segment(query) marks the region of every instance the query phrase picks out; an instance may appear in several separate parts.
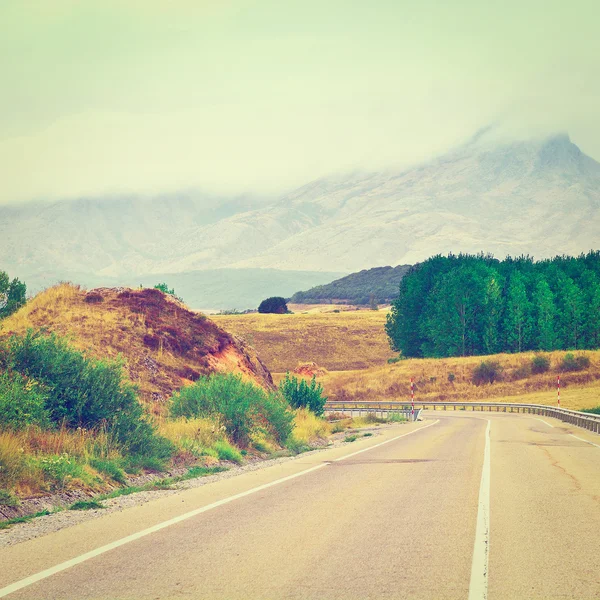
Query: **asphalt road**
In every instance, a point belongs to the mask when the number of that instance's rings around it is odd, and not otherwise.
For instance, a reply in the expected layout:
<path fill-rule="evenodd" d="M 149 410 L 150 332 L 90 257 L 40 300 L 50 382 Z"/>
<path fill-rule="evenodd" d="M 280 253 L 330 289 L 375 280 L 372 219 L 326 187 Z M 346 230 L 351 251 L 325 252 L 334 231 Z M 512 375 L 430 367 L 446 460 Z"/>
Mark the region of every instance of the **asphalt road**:
<path fill-rule="evenodd" d="M 0 550 L 0 596 L 18 599 L 280 599 L 481 599 L 600 599 L 600 437 L 551 419 L 540 420 L 530 415 L 438 412 L 427 414 L 425 422 L 386 428 L 380 435 L 177 494 Z M 43 571 L 59 565 L 54 574 Z"/>

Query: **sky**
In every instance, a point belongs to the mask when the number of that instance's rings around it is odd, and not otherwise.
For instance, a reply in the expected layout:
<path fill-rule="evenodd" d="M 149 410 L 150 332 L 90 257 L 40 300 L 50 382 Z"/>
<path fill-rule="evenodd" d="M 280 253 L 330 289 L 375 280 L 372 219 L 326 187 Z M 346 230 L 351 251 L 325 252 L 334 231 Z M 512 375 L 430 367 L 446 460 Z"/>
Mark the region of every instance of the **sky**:
<path fill-rule="evenodd" d="M 157 194 L 185 189 L 200 189 L 223 195 L 246 193 L 273 196 L 329 173 L 403 165 L 423 161 L 469 138 L 477 129 L 492 122 L 506 123 L 523 137 L 566 130 L 583 151 L 600 161 L 600 39 L 597 28 L 600 12 L 597 0 L 507 0 L 487 3 L 480 0 L 367 0 L 212 0 L 0 0 L 0 203 L 128 193 Z"/>

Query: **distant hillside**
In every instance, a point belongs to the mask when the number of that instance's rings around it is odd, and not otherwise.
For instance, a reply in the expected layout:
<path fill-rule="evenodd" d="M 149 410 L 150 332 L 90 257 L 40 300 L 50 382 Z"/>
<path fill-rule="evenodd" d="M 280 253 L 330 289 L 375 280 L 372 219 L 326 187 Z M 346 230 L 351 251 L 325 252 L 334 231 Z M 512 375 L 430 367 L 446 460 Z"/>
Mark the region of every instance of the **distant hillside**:
<path fill-rule="evenodd" d="M 378 304 L 388 302 L 398 295 L 399 285 L 404 275 L 408 272 L 410 265 L 400 265 L 396 267 L 386 266 L 369 269 L 354 273 L 327 284 L 314 287 L 308 290 L 295 293 L 291 298 L 291 303 L 327 303 L 333 301 L 338 302 L 342 301 L 354 304 L 368 304 L 372 296 Z"/>

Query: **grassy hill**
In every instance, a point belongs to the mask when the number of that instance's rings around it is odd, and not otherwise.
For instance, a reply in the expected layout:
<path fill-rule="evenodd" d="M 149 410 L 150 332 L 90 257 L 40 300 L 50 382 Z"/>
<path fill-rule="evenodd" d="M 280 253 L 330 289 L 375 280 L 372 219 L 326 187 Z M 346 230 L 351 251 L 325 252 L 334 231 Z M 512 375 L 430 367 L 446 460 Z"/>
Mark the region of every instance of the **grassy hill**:
<path fill-rule="evenodd" d="M 124 357 L 129 377 L 139 388 L 141 401 L 151 406 L 155 414 L 161 413 L 165 402 L 175 390 L 197 379 L 200 375 L 218 371 L 235 371 L 263 386 L 271 387 L 270 375 L 254 351 L 201 314 L 192 312 L 171 297 L 153 289 L 101 288 L 87 292 L 74 285 L 62 284 L 48 289 L 38 295 L 19 311 L 2 322 L 0 335 L 23 334 L 30 328 L 44 328 L 59 335 L 70 337 L 72 345 L 99 358 L 113 358 L 120 354 Z"/>
<path fill-rule="evenodd" d="M 292 296 L 290 301 L 296 303 L 313 303 L 346 302 L 352 304 L 367 305 L 372 297 L 379 305 L 390 301 L 397 296 L 400 282 L 404 275 L 408 272 L 410 265 L 400 265 L 396 267 L 386 266 L 369 269 L 351 274 L 324 285 L 320 285 L 304 291 L 297 292 Z"/>

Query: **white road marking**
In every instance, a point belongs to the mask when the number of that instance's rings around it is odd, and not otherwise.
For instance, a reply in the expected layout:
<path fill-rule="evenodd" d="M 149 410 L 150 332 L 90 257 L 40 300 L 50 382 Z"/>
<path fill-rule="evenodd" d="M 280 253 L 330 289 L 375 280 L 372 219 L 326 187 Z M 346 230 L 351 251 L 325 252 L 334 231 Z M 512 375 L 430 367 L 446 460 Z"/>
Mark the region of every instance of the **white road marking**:
<path fill-rule="evenodd" d="M 0 589 L 0 599 L 8 595 L 68 569 L 112 550 L 176 524 L 231 502 L 310 473 L 328 466 L 330 463 L 325 462 L 295 474 L 287 476 L 215 502 L 183 514 L 110 543 L 32 575 Z M 425 429 L 440 422 L 437 420 L 427 425 L 358 451 L 335 460 L 336 462 L 376 448 Z"/>
<path fill-rule="evenodd" d="M 600 445 L 594 443 L 583 438 L 581 438 L 573 434 L 568 434 L 575 438 L 579 440 L 587 443 L 593 446 L 600 448 Z"/>
<path fill-rule="evenodd" d="M 552 428 L 554 427 L 553 425 L 549 423 L 542 419 L 538 418 L 532 417 L 533 418 L 536 420 L 537 420 Z"/>
<path fill-rule="evenodd" d="M 483 465 L 480 486 L 476 530 L 473 554 L 471 576 L 469 588 L 469 600 L 486 600 L 488 596 L 488 575 L 490 524 L 490 476 L 491 472 L 490 459 L 490 434 L 491 422 L 489 418 L 485 434 L 485 444 Z"/>

